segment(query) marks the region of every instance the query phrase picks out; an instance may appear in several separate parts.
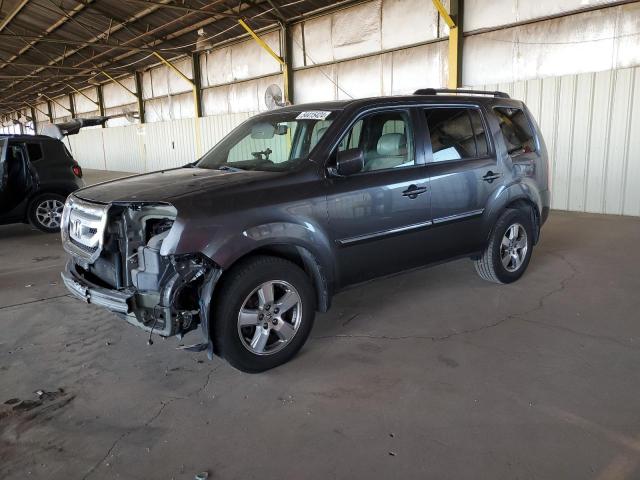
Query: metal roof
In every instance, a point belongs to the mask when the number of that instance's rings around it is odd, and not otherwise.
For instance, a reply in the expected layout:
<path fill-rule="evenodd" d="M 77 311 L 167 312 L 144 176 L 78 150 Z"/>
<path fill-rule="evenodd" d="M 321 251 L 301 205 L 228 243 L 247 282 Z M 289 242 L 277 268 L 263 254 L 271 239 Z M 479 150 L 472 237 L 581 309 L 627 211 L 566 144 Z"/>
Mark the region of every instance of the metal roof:
<path fill-rule="evenodd" d="M 325 0 L 2 0 L 0 6 L 0 113 L 5 113 L 25 106 L 25 102 L 36 103 L 39 92 L 51 96 L 59 96 L 87 86 L 103 70 L 113 76 L 133 73 L 159 63 L 153 54 L 154 50 L 169 59 L 195 52 L 198 39 L 214 46 L 247 35 L 237 21 L 241 18 L 255 30 L 271 27 L 296 20 L 323 9 L 348 3 Z M 102 75 L 97 81 L 108 82 Z M 197 35 L 201 28 L 205 35 Z"/>

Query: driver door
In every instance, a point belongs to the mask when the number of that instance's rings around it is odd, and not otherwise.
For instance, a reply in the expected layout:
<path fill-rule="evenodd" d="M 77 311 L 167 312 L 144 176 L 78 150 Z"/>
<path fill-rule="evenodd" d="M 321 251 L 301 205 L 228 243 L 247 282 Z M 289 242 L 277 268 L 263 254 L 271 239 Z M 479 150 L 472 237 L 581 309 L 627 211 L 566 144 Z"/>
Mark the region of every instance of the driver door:
<path fill-rule="evenodd" d="M 330 231 L 337 258 L 339 282 L 344 286 L 417 266 L 425 262 L 427 251 L 425 241 L 430 223 L 430 192 L 428 186 L 429 179 L 424 164 L 422 144 L 415 133 L 414 111 L 395 108 L 367 114 L 357 120 L 345 134 L 331 157 L 334 162 L 337 151 L 358 148 L 364 152 L 364 166 L 362 172 L 346 177 L 330 177 L 327 186 L 327 200 Z"/>

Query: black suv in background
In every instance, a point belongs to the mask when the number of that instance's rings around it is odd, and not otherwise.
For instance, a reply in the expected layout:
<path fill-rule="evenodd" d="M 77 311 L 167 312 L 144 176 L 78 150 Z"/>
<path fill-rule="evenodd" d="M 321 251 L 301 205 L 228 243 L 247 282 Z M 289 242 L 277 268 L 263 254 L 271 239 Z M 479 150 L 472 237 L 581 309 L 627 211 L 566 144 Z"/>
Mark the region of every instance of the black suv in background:
<path fill-rule="evenodd" d="M 42 231 L 51 233 L 59 231 L 65 199 L 72 192 L 84 186 L 81 168 L 60 140 L 42 135 L 0 135 L 0 224 L 28 222 Z"/>
<path fill-rule="evenodd" d="M 460 257 L 471 257 L 481 278 L 500 283 L 514 282 L 524 273 L 549 211 L 547 151 L 537 125 L 524 104 L 498 92 L 449 91 L 424 89 L 413 95 L 296 105 L 260 114 L 240 125 L 198 161 L 185 167 L 131 177 L 83 189 L 68 197 L 63 216 L 62 240 L 70 259 L 61 277 L 74 295 L 119 313 L 132 324 L 164 336 L 183 335 L 199 327 L 203 340 L 186 349 L 218 354 L 243 371 L 259 372 L 286 362 L 300 349 L 310 333 L 316 311 L 327 311 L 333 295 L 348 286 L 396 272 Z"/>

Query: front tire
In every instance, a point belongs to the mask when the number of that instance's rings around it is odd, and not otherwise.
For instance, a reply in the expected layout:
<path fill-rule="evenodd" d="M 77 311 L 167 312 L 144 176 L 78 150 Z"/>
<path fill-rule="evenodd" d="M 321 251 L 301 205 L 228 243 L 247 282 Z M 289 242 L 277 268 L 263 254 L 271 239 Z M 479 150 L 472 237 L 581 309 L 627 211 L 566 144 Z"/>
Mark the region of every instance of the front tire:
<path fill-rule="evenodd" d="M 53 193 L 45 193 L 38 196 L 31 201 L 28 212 L 28 218 L 31 224 L 38 229 L 46 233 L 55 233 L 60 231 L 63 208 L 66 200 L 63 196 Z"/>
<path fill-rule="evenodd" d="M 519 279 L 524 273 L 529 263 L 532 254 L 534 233 L 530 212 L 520 209 L 507 209 L 499 218 L 492 232 L 488 245 L 480 258 L 474 262 L 476 270 L 481 278 L 496 283 L 510 283 Z"/>
<path fill-rule="evenodd" d="M 212 339 L 216 353 L 224 358 L 234 367 L 247 373 L 257 373 L 276 367 L 290 360 L 304 344 L 312 328 L 316 309 L 315 293 L 309 277 L 294 263 L 277 257 L 259 256 L 244 261 L 227 274 L 215 299 Z"/>

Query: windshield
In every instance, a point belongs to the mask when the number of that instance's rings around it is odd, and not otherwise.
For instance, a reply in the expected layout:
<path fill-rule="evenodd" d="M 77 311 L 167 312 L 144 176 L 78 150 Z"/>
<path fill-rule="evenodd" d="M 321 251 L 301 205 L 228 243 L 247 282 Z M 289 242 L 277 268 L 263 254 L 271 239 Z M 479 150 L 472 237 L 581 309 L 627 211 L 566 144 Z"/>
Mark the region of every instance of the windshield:
<path fill-rule="evenodd" d="M 305 160 L 329 127 L 337 113 L 329 111 L 307 111 L 305 112 L 277 112 L 268 116 L 255 117 L 240 125 L 197 162 L 196 166 L 200 168 L 219 169 L 232 169 L 266 171 L 286 171 L 291 170 Z"/>

